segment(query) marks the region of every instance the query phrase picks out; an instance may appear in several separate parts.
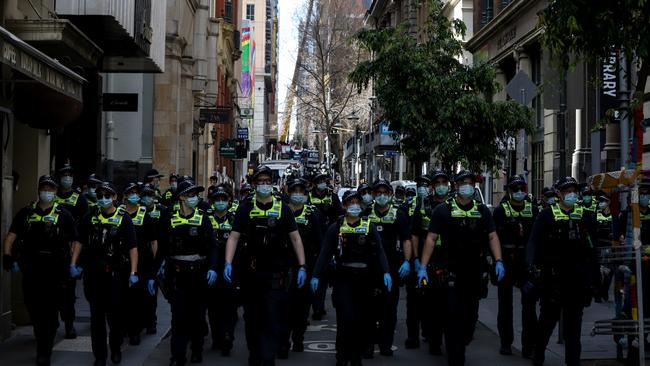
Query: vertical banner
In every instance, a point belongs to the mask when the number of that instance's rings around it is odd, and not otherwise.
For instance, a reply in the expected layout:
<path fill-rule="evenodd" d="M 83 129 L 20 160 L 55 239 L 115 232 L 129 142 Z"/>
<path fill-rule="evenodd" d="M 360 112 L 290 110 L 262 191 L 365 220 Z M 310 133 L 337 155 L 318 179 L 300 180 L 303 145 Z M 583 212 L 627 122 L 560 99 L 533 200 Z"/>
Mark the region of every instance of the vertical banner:
<path fill-rule="evenodd" d="M 618 99 L 619 82 L 618 77 L 618 63 L 619 55 L 617 50 L 613 50 L 608 57 L 601 59 L 601 84 L 599 89 L 600 105 L 599 118 L 608 118 L 612 122 L 620 122 L 620 114 L 618 110 L 620 103 Z"/>

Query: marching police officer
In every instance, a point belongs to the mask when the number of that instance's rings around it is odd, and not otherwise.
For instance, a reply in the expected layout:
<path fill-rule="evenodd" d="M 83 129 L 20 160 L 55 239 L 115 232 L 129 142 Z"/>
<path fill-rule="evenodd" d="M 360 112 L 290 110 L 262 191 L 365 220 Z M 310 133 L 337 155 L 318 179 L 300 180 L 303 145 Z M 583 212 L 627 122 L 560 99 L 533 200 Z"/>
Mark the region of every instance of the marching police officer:
<path fill-rule="evenodd" d="M 59 170 L 60 180 L 60 184 L 59 189 L 55 198 L 56 203 L 67 209 L 77 223 L 85 216 L 88 211 L 88 204 L 85 196 L 73 189 L 74 178 L 73 177 L 73 169 L 68 163 Z M 77 335 L 74 327 L 76 294 L 76 284 L 77 280 L 71 277 L 68 281 L 68 285 L 65 289 L 67 295 L 61 309 L 61 317 L 65 325 L 65 339 L 74 339 Z"/>
<path fill-rule="evenodd" d="M 393 189 L 388 181 L 381 179 L 373 183 L 373 197 L 375 204 L 368 218 L 374 225 L 381 238 L 383 248 L 388 261 L 391 278 L 405 279 L 410 274 L 410 262 L 412 249 L 408 218 L 404 212 L 391 204 Z M 378 343 L 381 356 L 393 356 L 392 348 L 397 318 L 397 308 L 399 300 L 399 290 L 389 291 L 380 293 L 378 311 Z"/>
<path fill-rule="evenodd" d="M 596 238 L 596 221 L 593 214 L 578 204 L 578 183 L 573 177 L 560 178 L 556 185 L 559 202 L 540 212 L 534 224 L 527 248 L 527 262 L 534 277 L 540 279 L 540 315 L 533 359 L 535 366 L 543 365 L 546 347 L 556 325 L 562 315 L 565 350 L 565 363 L 570 366 L 580 364 L 581 343 L 580 339 L 583 308 L 590 304 L 598 269 L 597 260 L 592 238 Z M 526 283 L 526 287 L 534 287 L 534 283 Z"/>
<path fill-rule="evenodd" d="M 542 209 L 548 208 L 552 205 L 556 203 L 556 201 L 557 197 L 554 189 L 550 187 L 544 187 L 542 191 L 542 196 L 540 200 L 540 205 Z"/>
<path fill-rule="evenodd" d="M 373 201 L 372 193 L 371 188 L 367 183 L 362 183 L 357 187 L 357 191 L 356 191 L 361 198 L 362 216 L 368 216 L 371 212 Z"/>
<path fill-rule="evenodd" d="M 429 353 L 435 355 L 442 355 L 441 350 L 444 320 L 444 303 L 439 300 L 445 296 L 438 278 L 432 278 L 432 282 L 425 288 L 423 296 L 418 296 L 422 291 L 418 288 L 417 273 L 407 284 L 407 327 L 408 335 L 405 344 L 406 348 L 419 348 L 419 329 L 421 324 L 423 334 L 428 339 L 429 347 Z M 414 255 L 414 265 L 416 272 L 421 266 L 418 255 L 423 252 L 424 242 L 428 234 L 428 229 L 434 209 L 448 199 L 449 189 L 449 177 L 443 170 L 434 170 L 432 174 L 419 177 L 420 187 L 424 188 L 424 183 L 428 184 L 427 194 L 415 208 L 411 230 Z M 428 272 L 434 275 L 440 273 L 441 241 L 440 236 L 436 242 L 436 248 L 430 260 Z M 424 194 L 424 189 L 419 190 Z"/>
<path fill-rule="evenodd" d="M 234 343 L 234 331 L 238 319 L 239 293 L 239 285 L 238 280 L 230 284 L 221 276 L 217 281 L 215 288 L 209 290 L 208 305 L 208 315 L 212 339 L 212 349 L 220 349 L 223 356 L 229 356 Z M 212 218 L 219 251 L 219 262 L 217 271 L 223 271 L 226 243 L 231 232 L 234 219 L 234 213 L 230 211 L 232 200 L 232 192 L 230 186 L 222 185 L 208 187 L 208 197 L 211 203 L 213 213 Z M 240 255 L 236 255 L 235 264 L 238 265 Z"/>
<path fill-rule="evenodd" d="M 232 230 L 227 243 L 224 273 L 225 280 L 232 282 L 232 262 L 242 233 L 246 238 L 246 248 L 240 271 L 246 335 L 249 352 L 249 365 L 274 365 L 277 352 L 282 344 L 286 342 L 288 330 L 289 289 L 291 282 L 297 280 L 298 288 L 302 287 L 306 279 L 305 259 L 303 246 L 293 214 L 290 208 L 279 199 L 273 196 L 272 170 L 266 166 L 258 166 L 251 178 L 255 188 L 254 197 L 241 203 L 236 213 Z"/>
<path fill-rule="evenodd" d="M 593 193 L 588 184 L 584 183 L 580 185 L 581 194 L 581 198 L 580 205 L 586 210 L 590 211 L 594 214 L 597 210 L 597 204 L 593 198 Z"/>
<path fill-rule="evenodd" d="M 107 356 L 106 337 L 106 322 L 108 322 L 111 359 L 112 363 L 121 363 L 121 347 L 125 332 L 124 326 L 127 289 L 139 281 L 137 272 L 138 264 L 137 242 L 132 221 L 125 211 L 116 207 L 117 191 L 111 182 L 103 182 L 97 189 L 99 211 L 85 216 L 81 221 L 79 227 L 79 238 L 81 245 L 77 250 L 81 251 L 83 257 L 80 266 L 84 268 L 84 292 L 90 306 L 91 318 L 91 341 L 96 366 L 105 365 Z M 80 269 L 74 265 L 71 269 L 71 274 L 78 276 Z"/>
<path fill-rule="evenodd" d="M 144 299 L 144 322 L 147 334 L 157 334 L 157 281 L 153 276 L 158 274 L 154 272 L 160 269 L 161 265 L 161 257 L 158 253 L 158 241 L 160 234 L 163 230 L 161 219 L 167 211 L 167 207 L 156 202 L 154 187 L 149 184 L 143 184 L 141 188 L 141 203 L 146 209 L 147 215 L 152 219 L 153 223 L 154 238 L 156 239 L 156 245 L 152 245 L 152 263 L 150 276 L 147 282 L 147 291 L 151 296 Z"/>
<path fill-rule="evenodd" d="M 164 175 L 159 173 L 158 170 L 154 169 L 150 169 L 145 173 L 144 182 L 152 185 L 156 193 L 156 197 L 159 201 L 163 198 L 160 191 L 160 179 L 164 177 Z M 171 204 L 168 205 L 171 206 Z"/>
<path fill-rule="evenodd" d="M 510 177 L 507 184 L 508 196 L 493 212 L 497 233 L 501 242 L 506 275 L 503 280 L 498 283 L 498 311 L 497 324 L 501 341 L 500 354 L 505 355 L 512 355 L 511 345 L 514 340 L 513 317 L 513 287 L 522 287 L 526 279 L 526 247 L 534 221 L 538 214 L 538 210 L 527 197 L 527 184 L 522 175 L 515 175 Z M 522 291 L 521 299 L 522 309 L 522 355 L 527 358 L 532 357 L 533 349 L 537 327 L 536 297 L 529 293 Z"/>
<path fill-rule="evenodd" d="M 471 341 L 477 318 L 476 313 L 481 293 L 483 271 L 485 260 L 485 252 L 488 245 L 496 262 L 496 271 L 499 282 L 505 275 L 499 240 L 490 210 L 484 205 L 474 199 L 476 178 L 474 174 L 468 171 L 462 170 L 455 177 L 457 196 L 443 204 L 438 205 L 433 212 L 418 274 L 418 283 L 428 279 L 427 268 L 439 236 L 441 236 L 442 266 L 445 271 L 446 281 L 446 304 L 444 333 L 449 365 L 465 365 L 465 348 Z"/>
<path fill-rule="evenodd" d="M 72 216 L 54 200 L 58 185 L 52 177 L 45 175 L 38 179 L 38 201 L 20 210 L 15 217 L 4 242 L 3 266 L 5 270 L 23 271 L 23 290 L 25 304 L 33 325 L 37 346 L 37 354 L 36 365 L 49 366 L 54 339 L 59 325 L 58 318 L 59 307 L 65 302 L 65 292 L 70 276 L 70 268 L 72 261 L 70 248 L 77 235 Z"/>
<path fill-rule="evenodd" d="M 178 175 L 174 173 L 171 173 L 169 177 L 169 187 L 167 191 L 166 191 L 162 200 L 162 203 L 166 206 L 172 206 L 175 201 L 176 201 L 175 196 L 177 190 L 178 180 Z"/>
<path fill-rule="evenodd" d="M 103 182 L 100 177 L 93 173 L 88 178 L 87 183 L 88 191 L 84 195 L 87 201 L 89 211 L 93 211 L 97 209 L 97 197 L 96 190 L 97 186 Z"/>
<path fill-rule="evenodd" d="M 316 265 L 311 282 L 312 291 L 316 291 L 321 275 L 334 255 L 337 265 L 333 274 L 333 290 L 332 299 L 336 312 L 337 324 L 336 357 L 338 366 L 352 365 L 357 366 L 362 365 L 361 358 L 363 350 L 367 343 L 367 331 L 372 321 L 368 314 L 375 282 L 373 275 L 377 273 L 372 267 L 375 263 L 383 274 L 384 286 L 390 291 L 393 284 L 387 260 L 378 231 L 368 218 L 361 218 L 361 198 L 357 192 L 347 190 L 343 197 L 343 204 L 346 211 L 345 216 L 329 226 L 324 239 L 323 246 Z"/>
<path fill-rule="evenodd" d="M 313 187 L 310 194 L 310 204 L 316 206 L 322 214 L 326 224 L 328 225 L 333 222 L 343 213 L 341 203 L 339 197 L 328 187 L 327 182 L 329 176 L 325 173 L 320 173 L 315 175 L 312 181 Z"/>
<path fill-rule="evenodd" d="M 320 254 L 323 229 L 323 219 L 320 217 L 318 209 L 314 206 L 308 203 L 307 181 L 297 178 L 289 181 L 287 186 L 288 200 L 288 204 L 293 213 L 304 248 L 306 264 L 307 268 L 314 268 L 319 254 Z M 291 291 L 290 334 L 294 352 L 302 352 L 304 349 L 304 335 L 307 327 L 310 308 L 312 304 L 312 295 L 307 287 L 299 288 L 294 284 L 291 284 Z M 288 347 L 282 351 L 288 350 Z"/>
<path fill-rule="evenodd" d="M 199 194 L 204 188 L 195 184 L 191 179 L 186 179 L 178 184 L 177 195 L 180 207 L 166 215 L 161 223 L 164 228 L 160 242 L 160 250 L 165 263 L 163 269 L 163 281 L 171 308 L 172 313 L 171 360 L 170 365 L 185 365 L 188 345 L 191 341 L 191 363 L 202 362 L 202 356 L 204 337 L 207 333 L 206 317 L 208 287 L 213 286 L 217 281 L 218 246 L 209 214 L 198 208 Z"/>
<path fill-rule="evenodd" d="M 597 223 L 597 238 L 595 246 L 601 250 L 612 247 L 613 243 L 613 226 L 615 221 L 610 209 L 610 197 L 604 192 L 597 192 L 596 197 L 598 206 L 596 215 Z M 600 282 L 598 285 L 598 290 L 594 298 L 594 302 L 602 302 L 602 300 L 608 301 L 609 297 L 609 287 L 614 276 L 615 266 L 612 264 L 605 264 L 600 266 Z"/>
<path fill-rule="evenodd" d="M 140 345 L 140 332 L 152 324 L 147 324 L 147 320 L 150 322 L 151 315 L 146 312 L 151 309 L 146 307 L 152 295 L 149 291 L 150 287 L 149 283 L 153 280 L 155 274 L 154 265 L 154 255 L 157 251 L 158 243 L 156 237 L 156 229 L 154 220 L 147 212 L 147 208 L 140 204 L 140 186 L 136 183 L 129 183 L 124 190 L 124 198 L 125 204 L 123 208 L 126 213 L 131 219 L 136 232 L 138 255 L 138 272 L 139 276 L 142 280 L 132 286 L 128 292 L 128 301 L 129 306 L 128 325 L 129 345 Z"/>
<path fill-rule="evenodd" d="M 400 185 L 398 185 L 397 187 L 396 185 L 394 192 L 393 203 L 398 207 L 402 208 L 402 207 L 406 202 L 406 190 L 404 186 Z"/>

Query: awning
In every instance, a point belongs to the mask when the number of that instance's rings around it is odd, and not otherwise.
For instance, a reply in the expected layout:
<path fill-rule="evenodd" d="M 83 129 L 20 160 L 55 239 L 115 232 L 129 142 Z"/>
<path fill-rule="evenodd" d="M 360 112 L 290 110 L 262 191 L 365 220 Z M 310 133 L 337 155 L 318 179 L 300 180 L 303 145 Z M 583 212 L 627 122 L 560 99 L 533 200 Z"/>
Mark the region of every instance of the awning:
<path fill-rule="evenodd" d="M 82 77 L 40 51 L 26 43 L 4 28 L 0 26 L 0 62 L 9 66 L 13 69 L 59 93 L 63 94 L 74 99 L 78 102 L 82 102 L 82 85 L 86 80 Z"/>

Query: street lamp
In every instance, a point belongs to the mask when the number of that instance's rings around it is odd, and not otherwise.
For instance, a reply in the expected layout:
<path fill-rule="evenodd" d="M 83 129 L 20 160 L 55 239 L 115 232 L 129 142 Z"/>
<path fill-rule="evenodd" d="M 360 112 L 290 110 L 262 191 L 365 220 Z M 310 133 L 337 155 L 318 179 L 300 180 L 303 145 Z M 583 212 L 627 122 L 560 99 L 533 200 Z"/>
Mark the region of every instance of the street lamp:
<path fill-rule="evenodd" d="M 214 127 L 210 130 L 210 134 L 212 139 L 212 143 L 206 143 L 205 142 L 204 147 L 206 150 L 215 145 L 218 133 L 217 129 Z"/>

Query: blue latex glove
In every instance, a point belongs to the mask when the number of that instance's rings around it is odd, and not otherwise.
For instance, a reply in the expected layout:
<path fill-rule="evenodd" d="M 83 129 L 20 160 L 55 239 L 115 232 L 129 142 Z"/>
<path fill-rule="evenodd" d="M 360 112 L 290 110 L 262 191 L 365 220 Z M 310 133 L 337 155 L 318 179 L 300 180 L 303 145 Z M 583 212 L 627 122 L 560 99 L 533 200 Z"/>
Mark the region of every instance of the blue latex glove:
<path fill-rule="evenodd" d="M 406 260 L 405 260 L 399 269 L 399 275 L 402 279 L 406 277 L 410 274 L 410 263 Z"/>
<path fill-rule="evenodd" d="M 522 291 L 526 294 L 530 295 L 534 290 L 535 287 L 533 283 L 529 281 L 526 281 L 522 287 Z"/>
<path fill-rule="evenodd" d="M 80 278 L 83 271 L 83 269 L 75 264 L 70 264 L 70 276 L 73 278 Z"/>
<path fill-rule="evenodd" d="M 149 281 L 148 279 L 147 287 L 148 291 L 151 296 L 155 296 L 156 292 L 155 284 L 155 280 L 151 279 Z"/>
<path fill-rule="evenodd" d="M 426 268 L 427 267 L 420 266 L 418 272 L 418 287 L 420 287 L 423 279 L 426 279 L 427 283 L 428 281 L 428 274 Z"/>
<path fill-rule="evenodd" d="M 137 274 L 131 274 L 129 277 L 129 287 L 133 287 L 139 280 L 139 276 L 138 278 Z"/>
<path fill-rule="evenodd" d="M 15 262 L 12 264 L 11 271 L 12 273 L 16 273 L 20 272 L 20 268 L 17 262 Z"/>
<path fill-rule="evenodd" d="M 421 266 L 421 262 L 420 262 L 419 258 L 416 258 L 414 261 L 414 268 L 416 272 L 419 272 Z"/>
<path fill-rule="evenodd" d="M 312 292 L 316 293 L 315 292 L 317 291 L 319 284 L 319 279 L 315 277 L 313 277 L 310 282 Z"/>
<path fill-rule="evenodd" d="M 227 262 L 226 261 L 223 274 L 224 278 L 228 283 L 232 283 L 231 275 L 232 273 L 232 264 Z"/>
<path fill-rule="evenodd" d="M 390 292 L 392 287 L 392 279 L 390 275 L 390 273 L 385 273 L 384 276 L 384 284 L 386 287 L 388 292 Z"/>
<path fill-rule="evenodd" d="M 505 269 L 502 261 L 500 260 L 496 262 L 495 269 L 497 277 L 497 281 L 501 281 L 504 278 L 505 274 Z"/>
<path fill-rule="evenodd" d="M 216 271 L 215 271 L 211 269 L 207 272 L 207 276 L 206 276 L 208 283 L 209 286 L 213 286 L 215 283 L 218 277 Z"/>
<path fill-rule="evenodd" d="M 301 267 L 298 272 L 297 278 L 297 282 L 298 288 L 302 288 L 304 285 L 306 281 L 307 276 L 306 271 L 304 267 Z"/>
<path fill-rule="evenodd" d="M 162 278 L 160 279 L 164 278 L 165 270 L 165 262 L 163 261 L 157 273 L 157 277 Z"/>

